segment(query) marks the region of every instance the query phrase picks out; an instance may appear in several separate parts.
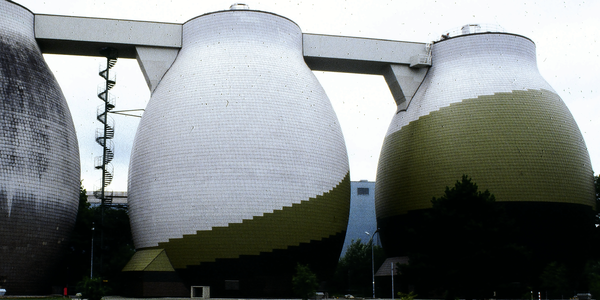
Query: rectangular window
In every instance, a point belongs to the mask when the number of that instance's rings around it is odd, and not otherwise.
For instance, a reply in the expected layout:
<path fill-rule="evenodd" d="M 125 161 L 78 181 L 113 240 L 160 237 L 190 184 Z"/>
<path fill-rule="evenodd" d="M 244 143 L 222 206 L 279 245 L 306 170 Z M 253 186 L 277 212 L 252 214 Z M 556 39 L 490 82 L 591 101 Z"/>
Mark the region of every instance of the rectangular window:
<path fill-rule="evenodd" d="M 357 188 L 357 195 L 369 195 L 369 188 Z"/>

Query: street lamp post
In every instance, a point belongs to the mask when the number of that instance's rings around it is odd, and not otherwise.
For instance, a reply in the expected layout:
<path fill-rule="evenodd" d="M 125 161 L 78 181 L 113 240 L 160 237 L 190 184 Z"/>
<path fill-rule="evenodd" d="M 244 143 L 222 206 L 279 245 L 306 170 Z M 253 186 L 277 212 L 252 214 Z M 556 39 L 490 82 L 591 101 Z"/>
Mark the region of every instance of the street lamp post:
<path fill-rule="evenodd" d="M 372 235 L 368 232 L 365 232 L 366 234 L 370 236 L 370 241 L 372 253 L 371 259 L 372 265 L 372 293 L 373 291 L 372 297 L 374 300 L 375 296 L 375 286 L 374 267 L 374 252 L 373 239 L 375 235 L 375 234 L 379 232 L 379 227 Z"/>
<path fill-rule="evenodd" d="M 94 249 L 94 229 L 95 231 L 94 223 L 92 223 L 92 231 L 91 248 L 91 259 L 90 257 L 91 262 L 90 275 L 90 279 L 94 278 L 93 277 L 93 273 L 94 255 L 93 253 Z"/>
<path fill-rule="evenodd" d="M 394 300 L 395 296 L 394 298 L 394 291 L 395 293 L 394 288 L 394 264 L 392 261 L 391 266 L 391 284 L 392 296 L 392 300 Z"/>

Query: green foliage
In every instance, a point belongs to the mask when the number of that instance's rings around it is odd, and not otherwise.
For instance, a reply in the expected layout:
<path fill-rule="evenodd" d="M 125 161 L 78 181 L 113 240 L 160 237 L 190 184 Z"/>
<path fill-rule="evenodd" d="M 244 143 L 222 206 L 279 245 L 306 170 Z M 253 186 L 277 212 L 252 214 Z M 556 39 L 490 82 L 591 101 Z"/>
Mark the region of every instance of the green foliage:
<path fill-rule="evenodd" d="M 124 208 L 112 207 L 104 210 L 104 224 L 103 228 L 104 234 L 103 248 L 101 250 L 101 261 L 104 265 L 99 267 L 100 275 L 108 279 L 112 282 L 120 273 L 122 269 L 133 255 L 135 251 L 132 239 L 128 214 Z"/>
<path fill-rule="evenodd" d="M 463 175 L 453 188 L 446 187 L 445 193 L 442 197 L 432 199 L 432 209 L 424 215 L 423 220 L 409 229 L 406 243 L 411 264 L 401 266 L 401 273 L 417 291 L 427 297 L 443 297 L 447 299 L 462 298 L 491 298 L 494 292 L 511 283 L 522 281 L 521 274 L 525 273 L 523 269 L 526 265 L 527 251 L 511 239 L 517 229 L 500 204 L 495 202 L 495 197 L 488 191 L 481 192 L 468 176 Z"/>
<path fill-rule="evenodd" d="M 595 194 L 596 198 L 596 203 L 597 205 L 600 204 L 600 175 L 596 175 L 595 177 L 594 175 Z M 597 210 L 600 210 L 600 207 L 597 206 Z"/>
<path fill-rule="evenodd" d="M 549 298 L 556 299 L 562 299 L 566 297 L 569 297 L 572 292 L 569 282 L 567 269 L 565 264 L 560 263 L 556 262 L 552 262 L 546 266 L 540 277 L 541 285 L 541 289 L 545 290 Z"/>
<path fill-rule="evenodd" d="M 83 280 L 78 283 L 78 287 L 82 294 L 82 298 L 92 300 L 99 300 L 110 292 L 110 288 L 103 284 L 103 280 L 98 277 L 94 278 L 84 277 Z"/>
<path fill-rule="evenodd" d="M 92 238 L 93 236 L 94 254 L 93 280 L 99 277 L 106 279 L 105 286 L 118 290 L 120 272 L 135 251 L 131 234 L 129 219 L 126 209 L 118 207 L 112 207 L 90 206 L 87 198 L 86 191 L 81 184 L 80 190 L 79 209 L 74 229 L 71 238 L 68 251 L 64 264 L 67 269 L 66 281 L 72 285 L 76 283 L 90 281 L 91 256 Z M 93 284 L 92 280 L 88 285 Z M 71 289 L 72 292 L 77 292 Z"/>
<path fill-rule="evenodd" d="M 343 257 L 341 257 L 338 263 L 334 277 L 334 285 L 338 291 L 351 293 L 356 295 L 367 296 L 372 295 L 372 265 L 371 261 L 372 249 L 375 260 L 375 271 L 385 260 L 385 254 L 381 246 L 375 245 L 371 250 L 371 240 L 367 243 L 363 243 L 360 238 L 352 241 L 351 245 L 348 248 Z"/>
<path fill-rule="evenodd" d="M 310 298 L 314 296 L 319 285 L 317 279 L 316 275 L 311 271 L 308 265 L 303 265 L 298 263 L 296 267 L 296 274 L 293 276 L 292 281 L 293 291 L 296 296 L 306 299 Z"/>
<path fill-rule="evenodd" d="M 600 224 L 600 175 L 596 175 L 595 177 L 594 175 L 595 196 L 596 204 L 596 213 L 597 211 L 596 220 L 596 224 Z"/>
<path fill-rule="evenodd" d="M 401 300 L 414 300 L 418 295 L 413 292 L 415 291 L 410 291 L 412 292 L 406 293 L 399 292 L 397 293 Z"/>
<path fill-rule="evenodd" d="M 600 299 L 600 260 L 589 260 L 586 265 L 584 273 L 588 284 L 589 291 L 592 295 L 592 299 Z"/>
<path fill-rule="evenodd" d="M 74 228 L 72 232 L 68 248 L 67 254 L 63 263 L 66 267 L 66 281 L 71 285 L 75 285 L 85 277 L 90 275 L 90 263 L 91 255 L 90 255 L 92 231 L 91 230 L 94 219 L 94 213 L 90 207 L 87 197 L 87 191 L 83 188 L 83 184 L 80 184 L 80 190 L 78 212 Z M 69 292 L 74 292 L 71 288 Z"/>

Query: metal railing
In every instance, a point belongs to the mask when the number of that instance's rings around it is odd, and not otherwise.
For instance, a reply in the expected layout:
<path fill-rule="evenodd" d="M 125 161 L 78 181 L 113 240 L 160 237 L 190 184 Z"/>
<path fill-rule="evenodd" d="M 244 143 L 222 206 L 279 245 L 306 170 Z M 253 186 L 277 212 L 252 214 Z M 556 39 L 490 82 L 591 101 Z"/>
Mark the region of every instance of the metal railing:
<path fill-rule="evenodd" d="M 452 38 L 458 36 L 478 33 L 491 32 L 499 32 L 503 33 L 507 31 L 501 26 L 496 24 L 467 24 L 460 27 L 454 28 L 443 32 L 440 39 Z"/>

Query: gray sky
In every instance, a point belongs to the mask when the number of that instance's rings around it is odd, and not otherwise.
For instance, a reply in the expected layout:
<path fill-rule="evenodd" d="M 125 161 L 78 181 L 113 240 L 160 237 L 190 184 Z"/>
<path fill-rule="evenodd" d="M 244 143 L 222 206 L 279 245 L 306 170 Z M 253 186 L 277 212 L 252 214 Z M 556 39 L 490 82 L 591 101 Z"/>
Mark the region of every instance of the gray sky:
<path fill-rule="evenodd" d="M 500 25 L 508 32 L 526 36 L 536 42 L 538 66 L 542 75 L 564 100 L 579 125 L 590 153 L 593 168 L 597 175 L 600 169 L 600 137 L 595 129 L 600 128 L 600 76 L 600 47 L 598 40 L 600 1 L 511 1 L 460 1 L 351 0 L 271 1 L 245 1 L 252 9 L 273 12 L 295 21 L 305 33 L 353 36 L 405 41 L 426 42 L 437 40 L 441 34 L 466 24 L 474 23 Z M 319 72 L 315 72 L 331 101 L 341 123 L 348 149 L 352 180 L 375 180 L 377 162 L 382 141 L 396 107 L 384 79 L 380 76 Z M 101 147 L 94 142 L 95 128 L 100 128 L 100 123 L 95 119 L 96 107 L 102 103 L 96 96 L 97 86 L 103 82 L 97 74 L 103 59 L 97 58 L 54 55 L 44 55 L 60 84 L 71 109 L 79 140 L 84 187 L 90 190 L 99 186 L 100 172 L 93 168 L 93 158 L 101 154 Z M 149 0 L 15 0 L 35 13 L 182 23 L 198 15 L 228 8 L 235 1 Z M 117 110 L 143 108 L 149 99 L 150 95 L 136 60 L 119 59 L 114 69 L 117 74 L 117 84 L 112 92 L 117 98 Z M 116 126 L 114 170 L 116 175 L 108 190 L 123 191 L 127 189 L 127 171 L 131 146 L 139 118 L 113 116 Z"/>

